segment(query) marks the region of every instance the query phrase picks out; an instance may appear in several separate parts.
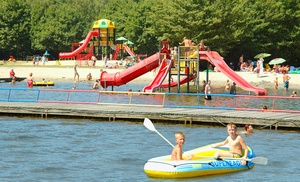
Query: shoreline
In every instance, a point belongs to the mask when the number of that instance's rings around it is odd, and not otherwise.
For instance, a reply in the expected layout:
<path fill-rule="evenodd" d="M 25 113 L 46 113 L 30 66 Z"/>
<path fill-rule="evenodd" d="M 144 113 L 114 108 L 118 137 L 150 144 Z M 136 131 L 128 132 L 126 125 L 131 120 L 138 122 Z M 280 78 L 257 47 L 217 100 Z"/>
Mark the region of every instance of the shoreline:
<path fill-rule="evenodd" d="M 71 61 L 61 61 L 61 66 L 58 66 L 56 61 L 52 61 L 46 62 L 45 66 L 40 65 L 34 67 L 31 62 L 21 61 L 14 63 L 5 63 L 6 65 L 1 68 L 0 74 L 0 78 L 8 78 L 10 70 L 13 68 L 17 77 L 28 77 L 29 73 L 33 73 L 34 81 L 42 81 L 43 78 L 48 81 L 49 80 L 54 82 L 57 81 L 74 81 L 74 72 L 73 67 L 75 63 L 75 59 Z M 279 84 L 278 88 L 283 88 L 282 74 L 277 74 L 269 72 L 265 72 L 261 77 L 257 78 L 257 75 L 251 72 L 236 72 L 236 73 L 247 81 L 252 85 L 256 87 L 265 88 L 274 88 L 274 79 L 278 76 Z M 96 66 L 78 66 L 77 70 L 80 76 L 80 81 L 87 81 L 86 77 L 88 73 L 92 73 L 92 80 L 99 79 L 100 69 L 102 69 L 110 74 L 114 74 L 121 71 L 125 70 L 125 68 L 121 69 L 116 69 L 104 68 L 104 61 L 97 61 Z M 209 80 L 211 80 L 213 86 L 221 87 L 226 85 L 225 84 L 228 78 L 232 85 L 232 82 L 226 75 L 220 72 L 209 72 Z M 295 90 L 299 89 L 300 85 L 300 74 L 289 74 L 290 78 L 291 76 L 289 90 Z M 154 78 L 153 72 L 149 72 L 137 78 L 136 78 L 130 82 L 136 82 L 149 84 Z M 206 72 L 199 72 L 199 82 L 202 87 L 202 80 L 206 80 Z M 108 61 L 114 63 L 117 61 Z M 163 83 L 166 83 L 167 78 Z M 176 79 L 174 76 L 174 82 Z"/>

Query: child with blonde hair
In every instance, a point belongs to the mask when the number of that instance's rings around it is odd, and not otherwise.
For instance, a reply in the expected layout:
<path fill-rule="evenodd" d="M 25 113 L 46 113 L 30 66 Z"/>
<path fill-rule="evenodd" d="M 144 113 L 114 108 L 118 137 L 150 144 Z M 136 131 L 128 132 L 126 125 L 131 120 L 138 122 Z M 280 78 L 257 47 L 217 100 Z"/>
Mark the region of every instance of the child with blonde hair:
<path fill-rule="evenodd" d="M 174 160 L 184 160 L 182 156 L 183 152 L 182 153 L 182 148 L 185 142 L 185 134 L 182 132 L 176 132 L 175 135 L 175 140 L 177 144 L 173 149 L 171 156 L 171 159 Z M 190 155 L 185 159 L 188 160 L 192 159 L 193 155 L 192 154 Z"/>
<path fill-rule="evenodd" d="M 246 144 L 241 136 L 237 134 L 237 128 L 235 124 L 233 123 L 229 123 L 227 126 L 227 131 L 229 135 L 226 139 L 225 141 L 212 145 L 213 148 L 220 146 L 225 146 L 223 145 L 229 144 L 229 152 L 216 152 L 216 153 L 214 157 L 217 159 L 219 159 L 223 157 L 238 158 L 240 158 L 247 159 L 248 153 L 248 148 Z M 242 165 L 246 165 L 246 160 L 242 160 Z M 242 148 L 243 150 L 244 148 L 244 156 L 243 153 Z"/>

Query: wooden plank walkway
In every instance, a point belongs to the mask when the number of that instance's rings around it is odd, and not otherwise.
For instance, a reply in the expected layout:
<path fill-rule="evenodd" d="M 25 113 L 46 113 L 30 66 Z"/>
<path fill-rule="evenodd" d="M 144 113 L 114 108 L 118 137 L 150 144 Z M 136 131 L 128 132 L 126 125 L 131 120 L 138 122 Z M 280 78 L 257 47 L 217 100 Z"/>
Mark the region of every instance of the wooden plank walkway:
<path fill-rule="evenodd" d="M 220 126 L 225 126 L 228 122 L 233 122 L 239 126 L 242 126 L 246 124 L 252 124 L 257 129 L 279 129 L 296 130 L 300 131 L 300 113 L 267 112 L 257 111 L 244 111 L 224 110 L 202 109 L 178 108 L 168 108 L 145 106 L 137 106 L 111 105 L 73 104 L 46 103 L 0 102 L 0 115 L 5 116 L 33 116 L 46 118 L 53 117 L 76 118 L 92 118 L 103 121 L 112 121 L 121 120 L 143 122 L 145 116 L 155 122 L 181 123 L 188 124 L 200 124 Z"/>

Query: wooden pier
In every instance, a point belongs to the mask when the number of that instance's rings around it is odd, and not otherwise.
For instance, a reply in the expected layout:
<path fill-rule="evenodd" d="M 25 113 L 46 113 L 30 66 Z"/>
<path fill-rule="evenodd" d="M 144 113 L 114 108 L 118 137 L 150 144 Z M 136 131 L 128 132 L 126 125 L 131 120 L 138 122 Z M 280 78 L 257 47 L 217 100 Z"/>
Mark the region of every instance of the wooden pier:
<path fill-rule="evenodd" d="M 255 129 L 293 130 L 300 131 L 300 113 L 271 112 L 255 111 L 243 111 L 227 110 L 205 109 L 177 108 L 167 108 L 151 106 L 116 105 L 106 104 L 73 104 L 51 103 L 39 103 L 17 102 L 0 102 L 0 115 L 5 116 L 27 116 L 40 117 L 45 119 L 50 118 L 71 118 L 90 119 L 102 121 L 125 121 L 143 122 L 144 118 L 150 118 L 153 122 L 168 123 L 181 123 L 187 125 L 195 125 L 193 124 L 203 125 L 226 126 L 226 123 L 233 122 L 239 126 L 244 126 L 245 124 L 249 124 L 253 125 Z"/>

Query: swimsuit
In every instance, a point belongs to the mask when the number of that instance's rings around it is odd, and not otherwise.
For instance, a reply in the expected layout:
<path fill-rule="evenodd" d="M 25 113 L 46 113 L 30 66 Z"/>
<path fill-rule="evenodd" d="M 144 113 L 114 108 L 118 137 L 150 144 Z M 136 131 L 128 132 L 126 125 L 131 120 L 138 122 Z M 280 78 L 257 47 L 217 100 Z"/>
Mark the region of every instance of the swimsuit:
<path fill-rule="evenodd" d="M 284 88 L 288 88 L 289 86 L 289 81 L 284 81 Z"/>
<path fill-rule="evenodd" d="M 242 155 L 240 154 L 235 154 L 234 152 L 233 157 L 234 158 L 242 158 Z"/>
<path fill-rule="evenodd" d="M 29 80 L 27 81 L 28 87 L 32 87 L 33 85 L 33 81 L 31 80 Z"/>

